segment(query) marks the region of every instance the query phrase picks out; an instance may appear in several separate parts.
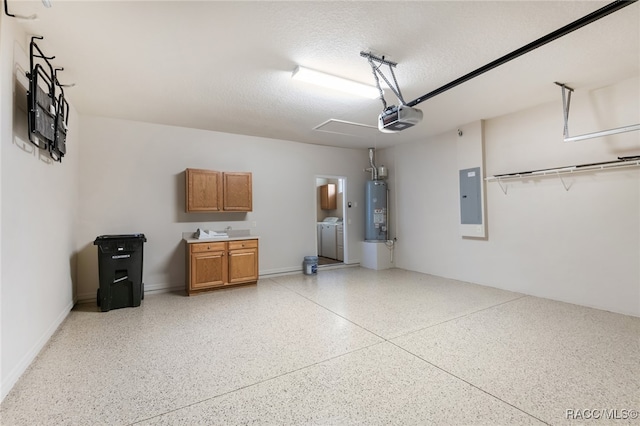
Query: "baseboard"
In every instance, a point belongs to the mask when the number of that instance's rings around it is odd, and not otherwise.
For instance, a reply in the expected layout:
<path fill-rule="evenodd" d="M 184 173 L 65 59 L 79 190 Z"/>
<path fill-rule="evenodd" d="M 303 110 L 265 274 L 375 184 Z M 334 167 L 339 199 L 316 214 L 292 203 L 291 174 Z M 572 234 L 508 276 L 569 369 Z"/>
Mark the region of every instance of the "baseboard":
<path fill-rule="evenodd" d="M 151 285 L 144 283 L 144 291 L 145 295 L 179 291 L 183 291 L 185 287 L 184 283 L 176 284 L 151 284 Z M 259 277 L 264 279 L 277 276 L 297 274 L 302 274 L 303 272 L 302 267 L 293 267 L 277 268 L 259 271 Z M 77 303 L 96 303 L 97 289 L 93 291 L 77 294 L 75 299 Z M 336 269 L 350 267 L 360 266 L 359 262 L 354 263 L 329 265 L 323 265 L 319 268 L 323 270 Z"/>
<path fill-rule="evenodd" d="M 169 292 L 180 291 L 185 289 L 184 283 L 176 284 L 155 284 L 149 285 L 145 283 L 144 286 L 144 295 L 164 293 Z M 95 303 L 97 295 L 97 288 L 96 291 L 85 293 L 77 294 L 76 299 L 77 303 Z"/>
<path fill-rule="evenodd" d="M 0 400 L 1 402 L 6 397 L 22 375 L 27 369 L 47 343 L 68 315 L 75 304 L 72 300 L 63 310 L 55 320 L 29 351 L 24 355 L 16 367 L 10 372 L 5 381 L 1 383 L 0 388 L 1 395 Z"/>
<path fill-rule="evenodd" d="M 93 293 L 81 293 L 76 295 L 76 303 L 80 304 L 92 301 L 96 301 L 97 293 L 95 292 L 91 292 Z"/>
<path fill-rule="evenodd" d="M 260 273 L 259 277 L 265 279 L 279 276 L 299 274 L 303 274 L 302 268 L 298 267 L 290 267 L 288 268 L 282 268 L 267 270 Z M 360 263 L 351 263 L 347 264 L 344 263 L 340 264 L 334 264 L 317 266 L 319 270 L 324 270 L 337 269 L 360 266 Z"/>
<path fill-rule="evenodd" d="M 259 272 L 259 278 L 267 278 L 270 276 L 284 274 L 302 273 L 302 265 L 298 267 L 293 267 L 277 268 L 273 269 L 263 270 Z"/>
<path fill-rule="evenodd" d="M 178 291 L 185 291 L 185 286 L 184 282 L 179 284 L 162 284 L 150 285 L 144 284 L 144 291 L 145 295 L 150 294 L 157 294 Z"/>
<path fill-rule="evenodd" d="M 318 267 L 318 271 L 330 270 L 347 268 L 360 266 L 360 264 L 359 263 L 347 264 L 343 263 L 341 264 L 337 264 L 319 265 Z"/>

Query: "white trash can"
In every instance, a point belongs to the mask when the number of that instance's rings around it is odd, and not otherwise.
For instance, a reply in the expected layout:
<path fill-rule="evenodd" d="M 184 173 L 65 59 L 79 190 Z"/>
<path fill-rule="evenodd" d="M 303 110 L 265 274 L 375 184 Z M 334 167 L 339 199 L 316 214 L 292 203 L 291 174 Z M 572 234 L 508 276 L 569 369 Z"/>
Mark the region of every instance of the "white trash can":
<path fill-rule="evenodd" d="M 304 257 L 303 268 L 303 273 L 306 275 L 313 275 L 317 274 L 318 261 L 318 257 L 316 256 L 306 256 Z"/>

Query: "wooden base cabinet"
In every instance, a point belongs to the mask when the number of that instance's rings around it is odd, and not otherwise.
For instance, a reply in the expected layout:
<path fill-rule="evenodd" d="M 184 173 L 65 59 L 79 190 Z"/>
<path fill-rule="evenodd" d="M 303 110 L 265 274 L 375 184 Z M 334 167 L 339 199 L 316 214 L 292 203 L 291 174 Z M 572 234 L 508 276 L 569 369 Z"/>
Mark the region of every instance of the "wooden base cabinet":
<path fill-rule="evenodd" d="M 257 283 L 258 277 L 258 240 L 254 239 L 233 241 L 206 243 L 195 243 L 187 244 L 187 279 L 186 291 L 188 295 L 233 285 Z"/>

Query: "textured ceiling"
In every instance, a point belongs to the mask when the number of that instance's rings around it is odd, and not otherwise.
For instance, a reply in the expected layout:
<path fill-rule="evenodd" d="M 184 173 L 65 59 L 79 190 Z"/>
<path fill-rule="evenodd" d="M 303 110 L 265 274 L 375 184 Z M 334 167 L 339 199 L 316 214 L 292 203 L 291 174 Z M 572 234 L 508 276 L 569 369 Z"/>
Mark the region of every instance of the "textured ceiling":
<path fill-rule="evenodd" d="M 420 124 L 397 134 L 362 132 L 355 136 L 313 129 L 330 119 L 375 126 L 382 107 L 380 100 L 362 99 L 292 81 L 290 75 L 297 64 L 371 84 L 375 83 L 367 60 L 359 55 L 360 50 L 371 51 L 398 63 L 396 75 L 406 101 L 410 101 L 571 22 L 609 3 L 598 1 L 457 1 L 443 2 L 359 1 L 250 2 L 188 1 L 53 1 L 53 8 L 45 9 L 40 1 L 8 0 L 11 13 L 38 14 L 38 21 L 20 21 L 26 32 L 46 37 L 39 44 L 46 54 L 57 56 L 54 63 L 66 69 L 60 76 L 61 83 L 73 82 L 77 85 L 65 92 L 79 113 L 289 140 L 315 144 L 358 148 L 379 147 L 422 139 L 479 119 L 487 119 L 554 100 L 560 102 L 560 90 L 553 81 L 564 82 L 576 89 L 572 102 L 580 102 L 580 93 L 640 74 L 640 8 L 636 3 L 419 105 L 425 116 Z M 388 89 L 384 93 L 389 104 L 399 103 Z"/>

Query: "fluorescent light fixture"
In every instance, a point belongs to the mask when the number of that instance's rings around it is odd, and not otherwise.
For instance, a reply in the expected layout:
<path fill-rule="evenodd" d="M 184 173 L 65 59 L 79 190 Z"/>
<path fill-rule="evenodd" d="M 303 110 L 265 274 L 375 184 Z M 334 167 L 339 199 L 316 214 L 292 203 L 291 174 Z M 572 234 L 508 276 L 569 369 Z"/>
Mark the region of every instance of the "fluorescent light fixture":
<path fill-rule="evenodd" d="M 43 5 L 47 8 L 51 8 L 52 5 L 51 0 L 42 0 Z"/>
<path fill-rule="evenodd" d="M 344 92 L 372 99 L 379 98 L 380 94 L 378 88 L 355 81 L 309 69 L 298 65 L 291 75 L 293 79 Z"/>

